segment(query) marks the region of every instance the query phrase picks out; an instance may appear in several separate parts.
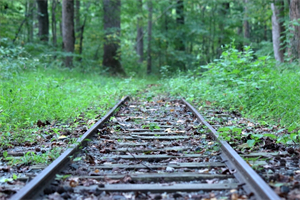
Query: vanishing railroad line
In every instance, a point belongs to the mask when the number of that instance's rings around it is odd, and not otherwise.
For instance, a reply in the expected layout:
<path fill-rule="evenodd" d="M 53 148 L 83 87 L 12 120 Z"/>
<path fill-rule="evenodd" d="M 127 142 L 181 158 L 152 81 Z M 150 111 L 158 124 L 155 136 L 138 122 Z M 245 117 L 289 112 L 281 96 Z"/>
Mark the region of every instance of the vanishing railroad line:
<path fill-rule="evenodd" d="M 126 96 L 105 116 L 83 135 L 75 146 L 66 150 L 62 155 L 31 180 L 27 185 L 19 190 L 11 199 L 60 199 L 90 198 L 113 199 L 182 199 L 223 198 L 236 199 L 240 198 L 255 199 L 280 199 L 274 192 L 230 146 L 227 142 L 219 141 L 216 132 L 192 106 L 184 100 L 175 100 L 171 101 L 163 100 L 148 103 L 131 100 Z M 30 178 L 24 177 L 22 181 L 26 181 Z M 44 166 L 32 166 L 38 169 Z M 248 157 L 257 155 L 242 155 Z"/>

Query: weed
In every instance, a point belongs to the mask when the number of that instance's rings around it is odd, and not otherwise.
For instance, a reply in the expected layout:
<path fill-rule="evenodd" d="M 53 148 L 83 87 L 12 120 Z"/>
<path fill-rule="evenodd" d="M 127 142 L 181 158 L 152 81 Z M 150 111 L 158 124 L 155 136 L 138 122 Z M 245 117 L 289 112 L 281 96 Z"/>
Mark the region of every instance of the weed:
<path fill-rule="evenodd" d="M 143 130 L 145 128 L 147 128 L 152 131 L 155 129 L 160 129 L 160 127 L 156 124 L 158 123 L 150 123 L 147 125 L 142 125 Z"/>

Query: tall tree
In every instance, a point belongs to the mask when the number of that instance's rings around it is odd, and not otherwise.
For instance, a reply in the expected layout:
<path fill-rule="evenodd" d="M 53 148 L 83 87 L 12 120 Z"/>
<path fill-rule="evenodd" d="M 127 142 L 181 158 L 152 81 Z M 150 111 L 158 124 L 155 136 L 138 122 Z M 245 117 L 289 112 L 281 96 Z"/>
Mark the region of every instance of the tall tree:
<path fill-rule="evenodd" d="M 282 0 L 276 0 L 275 3 L 271 3 L 271 8 L 273 13 L 272 18 L 272 31 L 273 47 L 275 59 L 279 62 L 283 62 L 284 60 L 284 52 L 282 48 L 281 47 L 281 38 L 280 40 L 283 31 L 282 28 L 280 16 L 280 12 L 282 5 Z"/>
<path fill-rule="evenodd" d="M 52 18 L 51 16 L 52 21 L 51 19 L 52 35 L 52 40 L 53 46 L 56 46 L 57 44 L 57 27 L 56 22 L 57 24 L 56 19 L 56 9 L 58 2 L 58 0 L 52 0 L 52 5 L 51 14 Z"/>
<path fill-rule="evenodd" d="M 79 32 L 80 30 L 81 25 L 80 22 L 80 12 L 81 2 L 80 0 L 76 0 L 75 11 L 75 22 L 76 32 Z"/>
<path fill-rule="evenodd" d="M 184 4 L 183 0 L 177 0 L 176 13 L 176 22 L 179 28 L 180 27 L 182 27 L 184 24 Z M 183 42 L 184 34 L 184 33 L 182 30 L 184 29 L 180 28 L 181 31 L 179 31 L 179 38 L 177 38 L 176 45 L 176 49 L 180 51 L 184 51 L 185 49 L 184 40 Z"/>
<path fill-rule="evenodd" d="M 153 9 L 152 0 L 148 0 L 148 40 L 147 57 L 147 74 L 149 75 L 151 73 L 152 69 L 152 65 L 151 50 L 152 31 L 152 17 Z"/>
<path fill-rule="evenodd" d="M 300 1 L 298 0 L 290 0 L 290 9 L 289 13 L 290 21 L 293 22 L 298 22 L 296 23 L 291 23 L 292 28 L 291 31 L 292 35 L 290 39 L 290 47 L 289 51 L 290 55 L 297 59 L 299 59 L 300 57 L 300 26 L 297 24 L 299 24 L 300 14 Z"/>
<path fill-rule="evenodd" d="M 121 1 L 119 0 L 103 0 L 104 18 L 105 43 L 104 44 L 103 66 L 108 67 L 110 73 L 113 74 L 119 74 L 124 76 L 125 72 L 121 65 L 120 60 L 120 42 L 119 38 L 120 34 L 120 25 L 121 19 L 120 14 L 121 10 Z"/>
<path fill-rule="evenodd" d="M 33 12 L 35 5 L 35 1 L 33 0 L 27 0 L 26 11 L 25 17 L 26 15 L 28 16 L 27 23 L 28 38 L 28 42 L 33 42 L 34 35 L 33 32 L 34 27 L 33 24 L 34 19 L 33 21 L 34 16 L 33 18 Z"/>
<path fill-rule="evenodd" d="M 41 41 L 46 41 L 46 43 L 49 39 L 49 24 L 48 7 L 48 0 L 37 0 L 38 9 L 38 13 L 39 31 L 39 37 Z"/>
<path fill-rule="evenodd" d="M 248 2 L 248 0 L 244 0 L 245 5 L 244 8 L 244 13 L 245 11 L 244 17 L 244 21 L 243 25 L 244 31 L 244 38 L 248 38 L 249 40 L 250 36 L 250 27 L 248 19 L 248 5 L 249 7 Z"/>
<path fill-rule="evenodd" d="M 221 48 L 224 44 L 225 37 L 227 36 L 224 29 L 224 25 L 226 24 L 225 20 L 227 19 L 230 7 L 230 3 L 229 2 L 225 2 L 221 4 L 220 15 L 218 15 L 222 18 L 221 19 L 219 23 L 219 32 L 220 30 L 219 38 L 219 42 L 218 40 L 219 45 L 218 50 L 218 54 L 221 55 L 222 48 Z"/>
<path fill-rule="evenodd" d="M 139 16 L 137 20 L 137 44 L 136 49 L 138 56 L 139 54 L 139 58 L 138 62 L 141 63 L 143 62 L 143 52 L 144 46 L 143 37 L 144 33 L 143 35 L 142 17 Z M 142 0 L 138 0 L 138 5 L 139 11 L 141 14 L 142 10 L 143 5 Z"/>
<path fill-rule="evenodd" d="M 64 51 L 69 53 L 73 53 L 74 51 L 75 38 L 74 27 L 74 0 L 63 0 L 62 9 L 62 25 L 63 39 L 63 43 Z M 70 67 L 73 65 L 73 57 L 71 56 L 66 56 L 65 60 L 64 61 L 65 66 Z"/>

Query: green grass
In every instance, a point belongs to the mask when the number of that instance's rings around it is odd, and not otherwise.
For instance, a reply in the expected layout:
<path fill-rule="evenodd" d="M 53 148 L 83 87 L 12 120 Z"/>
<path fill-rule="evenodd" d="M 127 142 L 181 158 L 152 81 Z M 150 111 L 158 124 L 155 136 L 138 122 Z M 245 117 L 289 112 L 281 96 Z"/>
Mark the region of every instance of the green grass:
<path fill-rule="evenodd" d="M 148 82 L 147 80 L 127 78 L 123 79 L 119 78 L 108 77 L 100 75 L 100 71 L 93 73 L 83 73 L 81 69 L 46 68 L 47 64 L 32 58 L 21 48 L 11 49 L 6 49 L 2 48 L 0 52 L 0 78 L 0 146 L 8 146 L 12 141 L 20 143 L 25 142 L 34 143 L 38 134 L 31 134 L 39 132 L 39 128 L 35 126 L 38 120 L 50 122 L 54 120 L 60 123 L 71 123 L 83 113 L 85 120 L 92 119 L 99 115 L 103 115 L 119 100 L 126 95 L 134 95 L 140 89 L 145 87 Z"/>
<path fill-rule="evenodd" d="M 145 86 L 145 81 L 126 79 L 123 80 L 88 74 L 81 74 L 77 72 L 68 70 L 62 71 L 47 69 L 38 69 L 33 72 L 25 72 L 21 75 L 15 76 L 7 81 L 1 81 L 0 91 L 1 107 L 1 127 L 8 129 L 15 127 L 21 127 L 31 125 L 38 120 L 66 120 L 74 117 L 90 107 L 95 108 L 85 114 L 91 115 L 95 115 L 95 110 L 100 113 L 105 111 L 110 107 L 116 103 L 116 100 L 127 94 L 131 94 L 141 87 Z"/>

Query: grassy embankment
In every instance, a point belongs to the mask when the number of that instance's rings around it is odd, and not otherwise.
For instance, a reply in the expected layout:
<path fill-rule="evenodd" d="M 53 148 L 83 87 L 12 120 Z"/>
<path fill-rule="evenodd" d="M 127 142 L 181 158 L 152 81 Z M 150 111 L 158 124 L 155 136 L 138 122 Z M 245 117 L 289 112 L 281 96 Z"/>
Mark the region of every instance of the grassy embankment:
<path fill-rule="evenodd" d="M 136 93 L 138 89 L 146 87 L 147 81 L 143 80 L 113 78 L 90 73 L 84 73 L 77 69 L 46 68 L 47 64 L 37 59 L 33 58 L 21 48 L 10 49 L 8 48 L 1 48 L 0 75 L 0 147 L 7 146 L 14 146 L 11 144 L 21 144 L 25 142 L 34 143 L 38 137 L 39 128 L 36 126 L 37 120 L 53 122 L 54 121 L 67 124 L 77 118 L 80 114 L 84 114 L 86 120 L 93 119 L 98 115 L 104 115 L 122 96 Z"/>
<path fill-rule="evenodd" d="M 187 74 L 168 79 L 162 81 L 163 87 L 170 92 L 171 95 L 176 96 L 181 95 L 199 105 L 206 105 L 206 103 L 225 108 L 229 110 L 238 110 L 245 116 L 249 118 L 256 119 L 263 124 L 279 124 L 286 127 L 291 132 L 295 132 L 300 135 L 299 127 L 300 125 L 300 77 L 299 63 L 288 63 L 277 65 L 274 60 L 267 56 L 261 56 L 254 59 L 254 54 L 250 48 L 247 48 L 245 52 L 238 52 L 234 46 L 230 47 L 228 46 L 220 59 Z"/>

